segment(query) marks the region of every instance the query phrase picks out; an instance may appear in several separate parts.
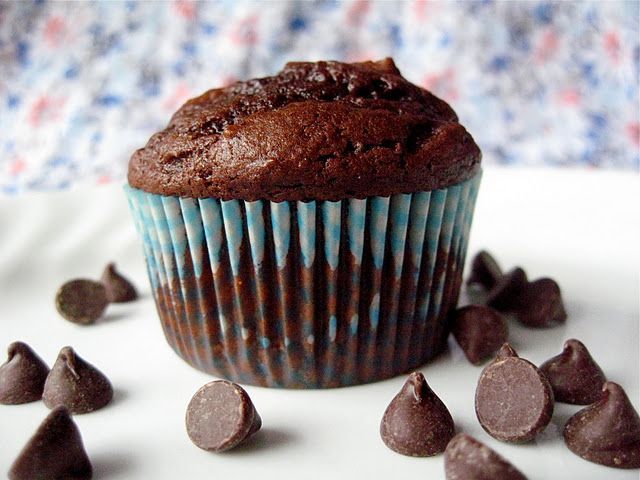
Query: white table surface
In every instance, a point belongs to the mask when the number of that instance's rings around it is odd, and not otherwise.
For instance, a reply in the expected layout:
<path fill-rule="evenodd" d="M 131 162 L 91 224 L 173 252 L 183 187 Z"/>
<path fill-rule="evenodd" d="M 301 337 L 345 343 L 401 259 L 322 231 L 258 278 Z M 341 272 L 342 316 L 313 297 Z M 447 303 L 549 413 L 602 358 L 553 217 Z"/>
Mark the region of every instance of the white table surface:
<path fill-rule="evenodd" d="M 147 284 L 142 255 L 120 186 L 112 185 L 69 192 L 0 198 L 0 350 L 16 339 L 29 343 L 51 366 L 61 346 L 70 345 L 109 376 L 116 390 L 114 402 L 102 411 L 75 417 L 95 470 L 94 479 L 185 479 L 246 478 L 252 473 L 263 479 L 392 478 L 444 478 L 443 457 L 410 459 L 386 449 L 377 432 L 382 413 L 404 381 L 404 376 L 360 387 L 318 391 L 293 391 L 246 387 L 263 419 L 263 428 L 247 446 L 224 454 L 208 453 L 193 446 L 184 429 L 185 408 L 194 391 L 212 378 L 191 368 L 174 354 L 164 340 Z M 469 256 L 480 248 L 489 248 L 504 266 L 523 265 L 531 277 L 552 276 L 561 284 L 569 316 L 566 325 L 548 330 L 530 330 L 511 323 L 510 339 L 520 355 L 538 364 L 561 351 L 563 341 L 574 336 L 585 343 L 610 379 L 621 384 L 639 408 L 639 324 L 640 218 L 639 183 L 637 175 L 577 170 L 514 170 L 486 168 L 473 228 Z M 531 479 L 637 479 L 640 473 L 606 468 L 582 460 L 567 450 L 559 434 L 566 419 L 580 407 L 557 404 L 552 422 L 532 445 L 509 445 L 493 439 L 482 430 L 474 415 L 473 397 L 480 368 L 467 363 L 456 346 L 422 369 L 430 385 L 450 409 L 458 428 L 472 434 L 508 458 Z M 143 299 L 135 303 L 110 306 L 105 319 L 92 327 L 80 327 L 60 319 L 52 301 L 58 285 L 75 276 L 98 278 L 104 265 L 113 259 L 141 290 Z M 49 410 L 40 402 L 17 406 L 0 406 L 0 476 L 4 474 L 19 451 Z"/>

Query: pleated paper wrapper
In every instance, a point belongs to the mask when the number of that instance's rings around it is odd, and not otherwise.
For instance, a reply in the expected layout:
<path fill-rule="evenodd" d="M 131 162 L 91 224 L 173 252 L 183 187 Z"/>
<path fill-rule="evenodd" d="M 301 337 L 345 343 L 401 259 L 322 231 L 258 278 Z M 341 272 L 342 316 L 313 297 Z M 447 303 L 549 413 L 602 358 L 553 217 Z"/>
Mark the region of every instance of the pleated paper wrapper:
<path fill-rule="evenodd" d="M 192 366 L 217 376 L 241 383 L 273 387 L 302 388 L 324 388 L 366 383 L 390 377 L 423 365 L 444 348 L 449 330 L 446 316 L 457 303 L 468 240 L 481 173 L 471 179 L 442 190 L 337 201 L 283 202 L 180 198 L 153 194 L 125 186 L 131 210 L 142 242 L 154 298 L 166 338 L 173 349 Z"/>

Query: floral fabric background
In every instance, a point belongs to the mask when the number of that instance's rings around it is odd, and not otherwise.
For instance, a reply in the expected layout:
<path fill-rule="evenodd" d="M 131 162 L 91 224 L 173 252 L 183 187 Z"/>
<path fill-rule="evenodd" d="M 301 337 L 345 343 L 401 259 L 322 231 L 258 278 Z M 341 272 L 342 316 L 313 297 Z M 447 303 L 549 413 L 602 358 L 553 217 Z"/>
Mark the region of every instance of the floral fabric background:
<path fill-rule="evenodd" d="M 80 183 L 124 182 L 129 155 L 168 121 L 172 112 L 191 96 L 235 80 L 275 73 L 288 60 L 336 59 L 350 61 L 393 56 L 404 75 L 450 102 L 483 149 L 485 162 L 521 165 L 570 165 L 637 170 L 640 165 L 639 73 L 640 53 L 639 33 L 640 5 L 638 1 L 549 2 L 537 1 L 486 1 L 440 2 L 420 1 L 243 1 L 194 2 L 181 0 L 169 2 L 108 1 L 104 2 L 0 1 L 0 194 L 61 189 Z"/>

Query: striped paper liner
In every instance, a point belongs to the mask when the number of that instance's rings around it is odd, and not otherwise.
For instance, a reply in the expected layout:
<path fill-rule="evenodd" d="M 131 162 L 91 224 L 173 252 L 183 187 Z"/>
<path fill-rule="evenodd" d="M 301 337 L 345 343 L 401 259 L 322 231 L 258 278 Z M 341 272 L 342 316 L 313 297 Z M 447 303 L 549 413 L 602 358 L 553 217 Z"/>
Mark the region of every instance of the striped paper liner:
<path fill-rule="evenodd" d="M 125 186 L 135 223 L 142 240 L 152 290 L 166 338 L 175 351 L 190 364 L 199 369 L 236 382 L 273 387 L 306 388 L 326 388 L 365 383 L 393 376 L 420 366 L 441 351 L 448 335 L 447 314 L 457 303 L 467 245 L 481 173 L 470 179 L 442 190 L 338 201 L 282 202 L 182 198 L 152 194 Z"/>

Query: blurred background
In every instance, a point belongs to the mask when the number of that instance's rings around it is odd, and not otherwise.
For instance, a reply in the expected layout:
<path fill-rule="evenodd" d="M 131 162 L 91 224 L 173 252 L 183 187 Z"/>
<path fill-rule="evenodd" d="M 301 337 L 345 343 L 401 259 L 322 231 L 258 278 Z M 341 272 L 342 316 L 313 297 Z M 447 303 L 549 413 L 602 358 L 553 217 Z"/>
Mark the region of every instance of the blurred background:
<path fill-rule="evenodd" d="M 181 0 L 160 2 L 109 1 L 102 2 L 5 1 L 0 4 L 0 196 L 28 191 L 59 190 L 82 184 L 124 182 L 129 155 L 169 121 L 171 114 L 188 98 L 239 79 L 274 74 L 288 61 L 329 59 L 356 61 L 392 56 L 405 77 L 449 101 L 482 148 L 486 164 L 576 166 L 637 172 L 640 167 L 639 42 L 640 2 L 636 1 L 481 1 L 447 2 L 414 0 L 400 1 L 238 1 L 196 2 Z"/>

